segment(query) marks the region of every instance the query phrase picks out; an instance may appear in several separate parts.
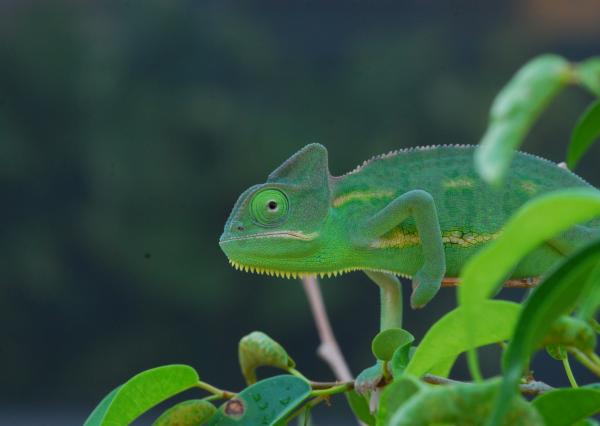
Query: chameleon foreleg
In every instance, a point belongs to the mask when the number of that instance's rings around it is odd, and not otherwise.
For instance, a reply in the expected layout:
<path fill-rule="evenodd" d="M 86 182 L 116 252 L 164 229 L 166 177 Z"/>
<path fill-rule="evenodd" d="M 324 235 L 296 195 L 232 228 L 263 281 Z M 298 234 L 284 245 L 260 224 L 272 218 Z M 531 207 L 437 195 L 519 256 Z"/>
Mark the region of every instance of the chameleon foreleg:
<path fill-rule="evenodd" d="M 411 296 L 411 307 L 416 308 L 424 306 L 438 291 L 445 273 L 445 257 L 442 237 L 435 204 L 433 198 L 428 192 L 421 190 L 413 190 L 399 196 L 372 217 L 367 220 L 363 235 L 370 239 L 374 239 L 379 237 L 392 229 L 408 218 L 413 217 L 416 223 L 417 231 L 420 239 L 424 261 L 421 267 L 413 278 L 413 292 Z"/>
<path fill-rule="evenodd" d="M 401 328 L 402 324 L 402 299 L 401 284 L 398 278 L 392 274 L 383 272 L 365 271 L 367 276 L 380 287 L 381 318 L 380 327 L 381 331 L 391 328 Z"/>

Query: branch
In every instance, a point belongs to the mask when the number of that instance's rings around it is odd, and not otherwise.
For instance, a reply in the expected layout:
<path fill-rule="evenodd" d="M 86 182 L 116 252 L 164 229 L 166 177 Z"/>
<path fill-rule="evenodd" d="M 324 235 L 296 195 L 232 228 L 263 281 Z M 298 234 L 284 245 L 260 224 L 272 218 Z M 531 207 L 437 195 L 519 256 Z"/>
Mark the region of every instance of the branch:
<path fill-rule="evenodd" d="M 536 395 L 544 393 L 554 389 L 554 388 L 543 382 L 532 380 L 528 381 L 519 385 L 520 392 L 525 395 Z M 424 382 L 437 385 L 443 385 L 461 383 L 466 383 L 455 380 L 433 375 L 427 374 L 422 377 L 422 379 Z"/>
<path fill-rule="evenodd" d="M 533 288 L 537 286 L 540 282 L 540 277 L 535 277 L 533 278 L 517 279 L 513 279 L 505 281 L 503 285 L 504 288 Z M 442 279 L 442 287 L 454 287 L 460 285 L 460 279 L 458 278 L 447 277 Z"/>
<path fill-rule="evenodd" d="M 331 325 L 329 321 L 318 282 L 315 276 L 309 275 L 305 275 L 302 279 L 304 289 L 307 296 L 321 342 L 320 346 L 317 350 L 317 354 L 327 363 L 334 373 L 337 380 L 344 382 L 353 380 L 353 377 L 345 360 L 333 333 Z"/>

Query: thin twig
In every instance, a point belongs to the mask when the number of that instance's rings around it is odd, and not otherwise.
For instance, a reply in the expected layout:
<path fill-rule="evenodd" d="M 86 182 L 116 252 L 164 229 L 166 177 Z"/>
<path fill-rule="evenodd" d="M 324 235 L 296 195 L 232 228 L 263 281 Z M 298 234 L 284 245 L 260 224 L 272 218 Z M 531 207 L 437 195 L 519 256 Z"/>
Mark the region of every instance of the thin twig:
<path fill-rule="evenodd" d="M 550 386 L 543 382 L 532 380 L 525 383 L 519 385 L 520 392 L 525 395 L 536 395 L 544 393 L 554 389 L 554 388 Z M 444 385 L 462 383 L 468 383 L 433 375 L 427 374 L 422 377 L 422 379 L 424 382 L 437 385 Z"/>
<path fill-rule="evenodd" d="M 318 281 L 315 276 L 310 275 L 306 275 L 302 277 L 303 286 L 309 302 L 321 343 L 317 351 L 318 355 L 330 366 L 337 380 L 344 382 L 353 380 L 353 377 L 336 340 L 325 308 Z"/>
<path fill-rule="evenodd" d="M 533 277 L 535 278 L 515 279 L 508 280 L 503 283 L 503 288 L 535 288 L 540 282 L 540 277 Z M 442 279 L 442 287 L 455 287 L 461 285 L 460 278 L 447 277 Z"/>
<path fill-rule="evenodd" d="M 352 380 L 348 381 L 342 382 L 338 381 L 332 382 L 310 381 L 310 383 L 312 389 L 327 389 L 335 386 L 342 385 L 354 386 L 354 382 L 355 381 Z"/>
<path fill-rule="evenodd" d="M 302 278 L 303 285 L 313 316 L 320 339 L 321 343 L 316 353 L 329 365 L 338 381 L 345 382 L 353 381 L 353 377 L 340 349 L 332 329 L 325 307 L 317 278 L 310 275 L 304 275 Z M 315 405 L 322 400 L 319 396 L 315 400 Z M 366 426 L 362 422 L 357 419 L 359 426 Z"/>

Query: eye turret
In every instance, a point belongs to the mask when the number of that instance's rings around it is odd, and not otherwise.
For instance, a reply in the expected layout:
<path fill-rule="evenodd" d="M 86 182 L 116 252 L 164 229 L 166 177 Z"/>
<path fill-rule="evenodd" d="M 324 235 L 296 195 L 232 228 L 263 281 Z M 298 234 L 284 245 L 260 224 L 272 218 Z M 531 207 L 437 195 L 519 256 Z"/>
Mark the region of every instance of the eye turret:
<path fill-rule="evenodd" d="M 269 188 L 258 191 L 253 197 L 250 204 L 250 208 L 253 219 L 257 224 L 264 226 L 275 226 L 280 224 L 286 219 L 289 209 L 289 202 L 287 197 L 284 192 L 278 189 Z"/>

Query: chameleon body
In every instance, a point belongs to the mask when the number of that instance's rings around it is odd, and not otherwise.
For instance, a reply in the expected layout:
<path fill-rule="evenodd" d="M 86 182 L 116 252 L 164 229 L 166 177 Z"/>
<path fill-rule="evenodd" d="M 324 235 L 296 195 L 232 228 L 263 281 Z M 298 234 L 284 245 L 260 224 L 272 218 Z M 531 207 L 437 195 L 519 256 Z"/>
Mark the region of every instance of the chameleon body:
<path fill-rule="evenodd" d="M 488 186 L 476 173 L 473 161 L 474 146 L 436 146 L 404 149 L 375 157 L 345 175 L 331 177 L 328 167 L 327 150 L 320 144 L 311 144 L 300 150 L 269 175 L 266 183 L 251 187 L 240 196 L 225 226 L 219 243 L 234 267 L 249 271 L 291 277 L 306 274 L 336 275 L 347 271 L 364 270 L 376 282 L 378 272 L 413 278 L 412 306 L 422 306 L 434 295 L 443 279 L 458 277 L 462 267 L 472 255 L 498 236 L 509 217 L 530 199 L 553 190 L 591 186 L 575 174 L 547 160 L 524 153 L 517 153 L 502 187 Z M 511 278 L 537 278 L 580 245 L 600 235 L 600 220 L 576 227 L 539 247 L 523 260 L 513 272 Z"/>

